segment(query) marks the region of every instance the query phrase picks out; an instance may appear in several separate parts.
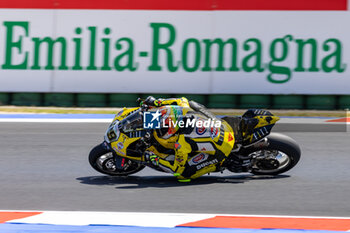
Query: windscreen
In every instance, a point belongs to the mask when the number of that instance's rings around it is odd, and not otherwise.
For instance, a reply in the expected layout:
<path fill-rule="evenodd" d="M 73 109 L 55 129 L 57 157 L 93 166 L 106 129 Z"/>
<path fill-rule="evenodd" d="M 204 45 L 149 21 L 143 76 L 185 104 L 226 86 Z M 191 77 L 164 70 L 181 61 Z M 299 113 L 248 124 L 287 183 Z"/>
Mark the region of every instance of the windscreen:
<path fill-rule="evenodd" d="M 142 129 L 143 127 L 143 116 L 141 110 L 137 110 L 129 115 L 121 121 L 119 123 L 119 129 L 125 132 L 129 132 L 138 129 Z"/>

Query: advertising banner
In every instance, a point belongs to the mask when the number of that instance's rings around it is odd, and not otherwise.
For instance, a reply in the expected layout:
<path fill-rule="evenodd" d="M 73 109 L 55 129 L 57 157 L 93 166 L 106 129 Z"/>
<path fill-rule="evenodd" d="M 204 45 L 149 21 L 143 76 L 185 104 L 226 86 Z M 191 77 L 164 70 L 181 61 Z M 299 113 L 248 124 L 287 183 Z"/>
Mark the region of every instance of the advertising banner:
<path fill-rule="evenodd" d="M 165 1 L 153 0 L 146 4 L 142 1 L 76 1 L 35 1 L 35 3 L 20 1 L 0 3 L 0 92 L 56 92 L 129 93 L 175 93 L 288 94 L 350 94 L 350 30 L 347 25 L 350 20 L 350 14 L 345 0 L 303 1 L 299 0 L 288 3 L 275 0 L 261 1 L 255 0 L 243 1 L 212 0 L 169 3 Z"/>

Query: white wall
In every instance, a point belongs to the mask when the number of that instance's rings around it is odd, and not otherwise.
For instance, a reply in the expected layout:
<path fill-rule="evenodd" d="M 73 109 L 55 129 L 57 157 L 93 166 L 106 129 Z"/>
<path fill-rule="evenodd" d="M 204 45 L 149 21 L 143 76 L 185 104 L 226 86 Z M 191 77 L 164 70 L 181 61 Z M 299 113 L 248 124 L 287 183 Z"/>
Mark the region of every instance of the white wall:
<path fill-rule="evenodd" d="M 348 25 L 350 18 L 349 11 L 139 11 L 117 10 L 34 10 L 0 9 L 0 92 L 24 91 L 37 92 L 95 92 L 108 93 L 112 92 L 189 93 L 237 93 L 300 94 L 350 94 L 350 29 Z M 60 37 L 66 47 L 66 64 L 61 64 L 61 45 L 58 41 L 54 46 L 53 67 L 48 67 L 48 43 L 42 43 L 39 47 L 39 52 L 35 51 L 35 41 L 40 41 L 46 37 L 55 40 Z M 209 57 L 206 43 L 215 39 L 230 40 L 237 44 L 237 50 L 233 52 L 230 44 L 225 45 L 222 70 L 217 71 L 218 63 L 218 45 L 212 45 Z M 91 33 L 96 29 L 95 55 L 94 64 L 90 64 L 91 54 Z M 76 64 L 77 58 L 77 41 L 80 41 L 80 64 Z M 307 45 L 302 49 L 301 44 L 309 39 L 313 42 L 314 54 L 311 45 Z M 168 65 L 169 61 L 167 50 L 171 52 L 172 65 Z M 273 57 L 280 58 L 284 56 L 283 60 L 273 62 Z M 110 34 L 106 36 L 105 28 L 110 28 Z M 156 49 L 158 40 L 158 48 L 165 47 L 169 50 Z M 147 56 L 141 56 L 139 52 L 147 52 Z M 35 65 L 35 54 L 40 62 Z M 106 50 L 109 54 L 109 60 L 104 54 Z M 236 63 L 232 66 L 232 58 L 236 59 Z M 206 59 L 210 59 L 210 64 L 206 66 Z M 81 34 L 76 32 L 77 27 L 81 29 Z M 118 41 L 121 47 L 115 48 Z M 109 49 L 105 48 L 105 44 L 109 44 Z M 128 63 L 128 68 L 121 70 Z M 311 57 L 315 63 L 311 65 Z M 121 57 L 117 62 L 115 57 Z"/>

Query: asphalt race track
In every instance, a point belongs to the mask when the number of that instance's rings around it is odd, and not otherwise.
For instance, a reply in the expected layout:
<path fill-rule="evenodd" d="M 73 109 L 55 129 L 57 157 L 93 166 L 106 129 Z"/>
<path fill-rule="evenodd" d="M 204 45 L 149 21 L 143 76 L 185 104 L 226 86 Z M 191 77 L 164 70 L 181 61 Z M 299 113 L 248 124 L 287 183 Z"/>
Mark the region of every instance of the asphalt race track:
<path fill-rule="evenodd" d="M 147 168 L 137 174 L 125 178 L 105 176 L 94 171 L 88 164 L 87 157 L 91 148 L 101 142 L 108 123 L 0 123 L 0 209 L 17 210 L 59 210 L 104 211 L 161 212 L 206 213 L 283 215 L 314 216 L 350 216 L 350 134 L 345 132 L 290 132 L 296 129 L 296 125 L 276 127 L 277 131 L 290 131 L 286 133 L 300 143 L 302 150 L 302 158 L 297 167 L 285 174 L 274 178 L 252 176 L 248 174 L 235 174 L 227 172 L 202 177 L 189 183 L 179 183 L 170 175 L 157 172 Z"/>

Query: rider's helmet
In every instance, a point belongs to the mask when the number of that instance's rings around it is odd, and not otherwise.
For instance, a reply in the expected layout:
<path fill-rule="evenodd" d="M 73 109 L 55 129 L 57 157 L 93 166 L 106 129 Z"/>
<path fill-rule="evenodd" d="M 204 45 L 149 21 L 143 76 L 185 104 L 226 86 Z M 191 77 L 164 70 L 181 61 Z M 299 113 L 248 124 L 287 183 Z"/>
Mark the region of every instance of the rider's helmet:
<path fill-rule="evenodd" d="M 145 141 L 146 137 L 153 134 L 154 132 L 152 128 L 145 128 L 145 109 L 141 108 L 136 108 L 132 109 L 124 109 L 124 112 L 118 114 L 113 122 L 108 129 L 105 136 L 105 141 L 110 144 L 112 149 L 122 156 L 137 157 L 141 157 L 145 149 L 147 149 L 147 141 Z M 159 124 L 155 124 L 159 127 L 154 129 L 159 138 L 167 139 L 173 136 L 178 132 L 179 128 L 178 122 L 183 118 L 183 107 L 170 105 L 167 105 L 159 108 L 151 108 L 147 110 L 147 113 L 153 115 L 151 116 L 159 115 Z"/>
<path fill-rule="evenodd" d="M 161 125 L 160 129 L 157 129 L 157 132 L 158 136 L 164 139 L 167 139 L 173 136 L 177 133 L 179 129 L 179 125 L 178 123 L 183 117 L 183 108 L 178 106 L 167 105 L 159 108 L 160 114 Z"/>

